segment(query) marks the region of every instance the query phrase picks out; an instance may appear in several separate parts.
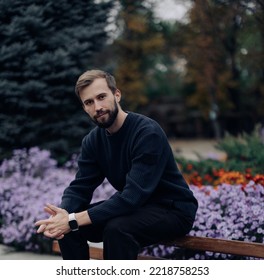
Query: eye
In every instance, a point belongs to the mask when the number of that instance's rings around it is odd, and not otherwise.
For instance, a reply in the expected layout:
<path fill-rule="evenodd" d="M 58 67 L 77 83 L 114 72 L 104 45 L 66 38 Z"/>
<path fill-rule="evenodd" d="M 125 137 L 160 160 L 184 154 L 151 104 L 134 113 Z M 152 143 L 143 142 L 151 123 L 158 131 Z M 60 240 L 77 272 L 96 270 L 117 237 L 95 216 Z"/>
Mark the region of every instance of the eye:
<path fill-rule="evenodd" d="M 93 104 L 93 100 L 86 100 L 84 103 L 85 106 L 89 106 Z"/>
<path fill-rule="evenodd" d="M 98 98 L 99 100 L 103 100 L 105 97 L 105 95 L 103 94 L 101 95 L 99 95 Z"/>

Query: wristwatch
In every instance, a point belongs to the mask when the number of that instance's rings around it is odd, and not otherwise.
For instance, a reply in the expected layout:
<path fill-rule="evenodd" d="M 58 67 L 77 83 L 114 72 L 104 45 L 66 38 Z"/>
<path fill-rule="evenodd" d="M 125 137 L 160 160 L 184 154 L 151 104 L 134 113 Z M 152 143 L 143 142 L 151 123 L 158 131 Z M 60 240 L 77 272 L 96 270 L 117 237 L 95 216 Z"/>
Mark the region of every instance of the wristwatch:
<path fill-rule="evenodd" d="M 75 213 L 71 213 L 70 215 L 69 213 L 69 225 L 72 231 L 77 231 L 79 228 L 75 215 Z"/>

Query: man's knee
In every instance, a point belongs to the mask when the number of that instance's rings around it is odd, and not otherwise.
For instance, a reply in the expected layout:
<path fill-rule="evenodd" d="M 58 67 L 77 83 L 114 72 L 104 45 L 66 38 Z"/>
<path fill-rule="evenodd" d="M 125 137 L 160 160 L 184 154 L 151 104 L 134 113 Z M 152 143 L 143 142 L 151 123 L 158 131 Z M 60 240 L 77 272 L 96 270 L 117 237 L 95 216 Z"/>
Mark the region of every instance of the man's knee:
<path fill-rule="evenodd" d="M 118 217 L 108 221 L 105 226 L 103 234 L 105 236 L 118 236 L 124 234 L 130 234 L 130 231 L 128 226 L 127 225 L 128 221 L 127 221 L 122 217 Z"/>

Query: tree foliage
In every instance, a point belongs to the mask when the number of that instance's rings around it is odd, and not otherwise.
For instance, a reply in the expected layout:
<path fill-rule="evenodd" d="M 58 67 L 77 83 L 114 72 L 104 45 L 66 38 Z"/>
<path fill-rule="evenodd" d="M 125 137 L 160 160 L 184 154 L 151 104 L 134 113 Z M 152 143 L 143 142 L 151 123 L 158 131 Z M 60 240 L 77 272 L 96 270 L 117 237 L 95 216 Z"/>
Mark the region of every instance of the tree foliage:
<path fill-rule="evenodd" d="M 70 154 L 80 145 L 81 138 L 89 127 L 74 94 L 74 85 L 81 72 L 96 65 L 93 57 L 105 45 L 108 38 L 105 28 L 108 23 L 108 14 L 112 6 L 112 1 L 98 3 L 93 0 L 70 1 L 64 0 L 49 1 L 31 0 L 0 0 L 0 37 L 1 43 L 0 56 L 1 71 L 0 76 L 0 93 L 1 97 L 0 114 L 1 129 L 0 142 L 0 152 L 3 157 L 12 148 L 30 147 L 36 145 L 50 150 L 58 156 Z"/>
<path fill-rule="evenodd" d="M 264 13 L 262 1 L 221 1 L 213 0 L 201 1 L 193 1 L 193 5 L 189 13 L 190 22 L 184 25 L 180 36 L 183 44 L 176 47 L 186 59 L 187 63 L 187 69 L 186 84 L 193 84 L 193 91 L 188 97 L 188 103 L 190 107 L 199 108 L 203 113 L 205 117 L 215 119 L 219 116 L 237 116 L 237 122 L 234 121 L 234 126 L 239 127 L 239 123 L 242 115 L 252 120 L 252 123 L 263 119 L 263 89 L 263 72 L 264 68 L 263 61 L 263 23 Z"/>
<path fill-rule="evenodd" d="M 162 34 L 159 29 L 159 25 L 155 22 L 152 8 L 147 6 L 148 1 L 144 1 L 120 0 L 121 7 L 118 24 L 121 30 L 121 34 L 114 43 L 118 54 L 118 60 L 117 67 L 115 72 L 120 88 L 123 89 L 123 93 L 126 105 L 131 109 L 135 109 L 146 104 L 148 100 L 147 96 L 146 85 L 148 81 L 148 73 L 156 63 L 155 56 L 159 52 L 161 52 L 164 45 L 164 39 Z"/>

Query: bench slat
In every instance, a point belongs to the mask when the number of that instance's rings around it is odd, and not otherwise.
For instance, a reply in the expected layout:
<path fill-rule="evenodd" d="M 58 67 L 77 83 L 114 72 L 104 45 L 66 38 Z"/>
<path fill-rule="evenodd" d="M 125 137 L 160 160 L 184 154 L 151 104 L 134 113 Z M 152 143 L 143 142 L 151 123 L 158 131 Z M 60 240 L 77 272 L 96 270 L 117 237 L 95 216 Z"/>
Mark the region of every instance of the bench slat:
<path fill-rule="evenodd" d="M 90 258 L 96 260 L 103 260 L 103 249 L 99 247 L 97 247 L 89 246 Z M 59 254 L 60 253 L 60 249 L 59 246 L 58 241 L 54 240 L 52 246 L 52 251 Z M 138 258 L 138 260 L 158 260 L 161 258 L 157 258 L 152 256 L 139 255 Z"/>
<path fill-rule="evenodd" d="M 249 242 L 230 240 L 214 238 L 204 237 L 188 236 L 176 239 L 172 241 L 163 244 L 168 246 L 172 245 L 174 246 L 186 248 L 194 250 L 207 251 L 222 253 L 231 254 L 242 256 L 247 256 L 259 258 L 264 258 L 264 244 L 253 242 Z"/>

